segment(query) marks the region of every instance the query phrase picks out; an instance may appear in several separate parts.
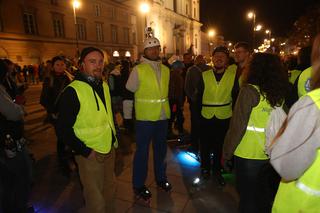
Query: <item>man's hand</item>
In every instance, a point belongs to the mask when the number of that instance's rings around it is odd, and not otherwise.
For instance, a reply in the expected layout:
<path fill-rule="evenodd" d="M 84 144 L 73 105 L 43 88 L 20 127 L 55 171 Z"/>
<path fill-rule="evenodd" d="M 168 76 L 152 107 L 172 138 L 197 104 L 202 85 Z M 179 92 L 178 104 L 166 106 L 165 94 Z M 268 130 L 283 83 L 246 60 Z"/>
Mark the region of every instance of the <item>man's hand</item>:
<path fill-rule="evenodd" d="M 96 153 L 94 150 L 92 150 L 87 158 L 91 160 L 95 159 Z"/>

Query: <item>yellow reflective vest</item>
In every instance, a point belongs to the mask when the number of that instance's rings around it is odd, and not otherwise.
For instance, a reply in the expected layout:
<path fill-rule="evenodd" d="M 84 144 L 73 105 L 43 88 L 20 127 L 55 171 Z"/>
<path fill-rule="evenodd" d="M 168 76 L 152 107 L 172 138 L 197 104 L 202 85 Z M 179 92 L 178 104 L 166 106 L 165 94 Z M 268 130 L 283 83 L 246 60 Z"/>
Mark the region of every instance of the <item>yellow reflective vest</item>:
<path fill-rule="evenodd" d="M 258 105 L 254 107 L 251 112 L 246 131 L 235 151 L 234 154 L 235 155 L 242 158 L 249 159 L 264 160 L 268 158 L 264 151 L 265 143 L 266 142 L 265 137 L 265 129 L 267 125 L 271 112 L 273 109 L 264 96 L 260 94 L 260 98 Z M 251 85 L 256 88 L 259 93 L 260 93 L 259 89 L 256 85 Z"/>
<path fill-rule="evenodd" d="M 214 116 L 220 119 L 226 119 L 232 117 L 232 89 L 234 85 L 234 80 L 235 80 L 237 65 L 230 65 L 225 71 L 219 83 L 216 80 L 213 70 L 209 70 L 202 73 L 202 76 L 204 84 L 204 90 L 202 98 L 202 107 L 201 114 L 204 118 L 209 119 L 213 118 Z"/>
<path fill-rule="evenodd" d="M 98 94 L 94 91 L 90 85 L 86 83 L 81 81 L 76 80 L 67 85 L 73 88 L 76 92 L 80 105 L 80 109 L 78 113 L 76 121 L 73 127 L 76 136 L 88 147 L 99 153 L 105 154 L 110 152 L 112 143 L 112 135 L 116 133 L 115 129 L 111 105 L 111 102 L 108 85 L 103 81 L 103 86 L 104 96 L 106 104 L 106 109 L 103 103 Z M 118 145 L 117 138 L 114 145 L 115 149 Z M 98 109 L 97 101 L 99 105 L 99 111 Z"/>
<path fill-rule="evenodd" d="M 136 119 L 142 121 L 155 121 L 159 120 L 162 112 L 164 110 L 167 119 L 170 118 L 170 110 L 168 98 L 170 71 L 167 67 L 161 64 L 161 79 L 160 86 L 157 80 L 157 76 L 152 68 L 149 64 L 144 63 L 137 65 L 137 69 L 139 80 L 139 87 L 135 94 L 135 107 Z"/>
<path fill-rule="evenodd" d="M 303 71 L 299 77 L 298 82 L 298 96 L 301 97 L 311 91 L 311 87 L 310 83 L 311 79 L 312 67 L 310 67 Z"/>
<path fill-rule="evenodd" d="M 320 212 L 320 149 L 318 149 L 314 162 L 311 165 L 302 175 L 301 177 L 294 181 L 287 182 L 281 181 L 277 192 L 272 210 L 273 213 L 288 213 L 286 212 L 295 213 L 316 213 Z M 320 111 L 320 89 L 316 89 L 308 94 L 315 103 Z"/>
<path fill-rule="evenodd" d="M 299 76 L 301 73 L 301 71 L 299 70 L 289 70 L 288 74 L 289 82 L 292 84 L 294 84 L 296 80 Z"/>

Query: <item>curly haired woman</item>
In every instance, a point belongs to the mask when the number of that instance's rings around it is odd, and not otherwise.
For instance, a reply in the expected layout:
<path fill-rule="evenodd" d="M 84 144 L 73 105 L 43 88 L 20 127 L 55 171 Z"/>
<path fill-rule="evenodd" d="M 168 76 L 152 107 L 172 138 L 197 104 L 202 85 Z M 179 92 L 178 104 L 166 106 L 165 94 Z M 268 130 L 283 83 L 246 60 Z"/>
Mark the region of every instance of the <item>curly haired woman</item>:
<path fill-rule="evenodd" d="M 248 69 L 244 74 L 244 78 L 245 82 L 240 91 L 235 107 L 227 135 L 224 142 L 223 153 L 224 160 L 231 160 L 234 154 L 237 190 L 240 196 L 239 211 L 247 213 L 256 212 L 269 212 L 271 208 L 270 200 L 266 197 L 266 193 L 262 193 L 262 187 L 261 171 L 269 162 L 268 156 L 264 153 L 265 139 L 265 129 L 271 113 L 274 107 L 281 106 L 284 101 L 287 92 L 288 82 L 286 72 L 278 56 L 273 54 L 265 53 L 257 53 L 252 56 Z"/>

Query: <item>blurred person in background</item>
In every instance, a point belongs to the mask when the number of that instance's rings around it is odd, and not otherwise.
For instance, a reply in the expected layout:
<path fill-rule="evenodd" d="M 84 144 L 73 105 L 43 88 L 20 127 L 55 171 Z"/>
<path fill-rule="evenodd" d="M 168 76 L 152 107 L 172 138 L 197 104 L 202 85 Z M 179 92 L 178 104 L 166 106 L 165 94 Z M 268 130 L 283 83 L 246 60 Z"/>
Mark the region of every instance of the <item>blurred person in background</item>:
<path fill-rule="evenodd" d="M 202 76 L 202 72 L 206 71 L 211 69 L 211 67 L 207 65 L 203 55 L 197 55 L 194 61 L 194 65 L 189 68 L 187 72 L 185 82 L 184 89 L 188 99 L 191 116 L 190 115 L 191 121 L 191 142 L 190 146 L 187 150 L 197 155 L 199 150 L 200 130 L 200 123 L 201 109 L 199 106 L 197 98 L 199 93 L 198 88 L 198 84 L 200 83 Z"/>
<path fill-rule="evenodd" d="M 51 59 L 52 65 L 52 69 L 49 75 L 44 78 L 40 99 L 40 104 L 46 109 L 47 115 L 44 121 L 53 125 L 54 126 L 57 138 L 57 147 L 56 145 L 58 161 L 62 174 L 69 176 L 71 170 L 71 166 L 73 167 L 72 159 L 70 151 L 59 137 L 57 133 L 57 117 L 58 111 L 56 103 L 59 97 L 64 89 L 71 81 L 65 73 L 66 67 L 65 58 L 61 56 L 56 56 Z"/>
<path fill-rule="evenodd" d="M 173 126 L 172 126 L 174 123 L 174 127 L 177 127 L 179 138 L 182 138 L 184 132 L 183 131 L 183 125 L 184 119 L 183 115 L 184 97 L 184 80 L 182 76 L 183 68 L 184 70 L 185 66 L 181 61 L 175 61 L 171 66 L 170 78 L 169 85 L 169 101 L 171 112 L 171 116 L 169 120 L 168 127 L 168 138 L 171 138 L 175 137 L 172 130 Z"/>

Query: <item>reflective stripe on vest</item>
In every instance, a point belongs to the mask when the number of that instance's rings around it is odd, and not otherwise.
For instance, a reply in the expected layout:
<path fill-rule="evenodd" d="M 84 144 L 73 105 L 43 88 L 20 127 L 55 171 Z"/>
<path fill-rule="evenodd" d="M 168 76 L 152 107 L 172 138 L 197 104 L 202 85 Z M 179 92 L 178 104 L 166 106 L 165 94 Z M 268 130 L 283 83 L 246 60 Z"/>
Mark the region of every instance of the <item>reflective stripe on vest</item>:
<path fill-rule="evenodd" d="M 209 70 L 202 73 L 202 76 L 204 84 L 204 89 L 202 99 L 202 105 L 201 114 L 204 118 L 209 119 L 213 118 L 214 116 L 220 119 L 226 119 L 232 117 L 232 89 L 234 85 L 234 80 L 236 76 L 236 72 L 237 66 L 235 65 L 230 65 L 225 71 L 219 83 L 218 81 L 217 83 L 213 70 Z"/>
<path fill-rule="evenodd" d="M 296 187 L 308 194 L 312 196 L 316 196 L 320 197 L 320 191 L 318 190 L 313 189 L 303 183 L 298 180 L 297 182 L 296 180 Z"/>
<path fill-rule="evenodd" d="M 77 137 L 88 147 L 96 151 L 97 152 L 105 154 L 110 152 L 112 143 L 113 136 L 112 135 L 116 132 L 114 124 L 112 111 L 111 104 L 111 100 L 108 85 L 103 81 L 103 88 L 104 96 L 106 104 L 106 109 L 98 93 L 95 98 L 93 89 L 90 85 L 84 82 L 76 80 L 71 83 L 68 86 L 72 87 L 75 91 L 80 104 L 80 108 L 78 113 L 77 118 L 73 126 L 74 132 Z M 117 139 L 113 145 L 117 148 Z M 97 101 L 100 107 L 97 110 Z"/>
<path fill-rule="evenodd" d="M 247 130 L 249 131 L 262 132 L 264 133 L 265 132 L 265 128 L 260 128 L 253 126 L 247 126 Z"/>
<path fill-rule="evenodd" d="M 170 73 L 169 69 L 165 66 L 161 64 L 161 78 L 159 83 L 155 71 L 150 64 L 143 63 L 138 65 L 137 64 L 137 69 L 139 81 L 139 87 L 135 94 L 135 105 L 136 119 L 143 121 L 156 121 L 164 118 L 166 119 L 170 118 L 170 110 L 168 98 L 168 94 Z"/>
<path fill-rule="evenodd" d="M 234 153 L 236 156 L 247 159 L 251 159 L 264 160 L 268 159 L 264 149 L 265 143 L 265 128 L 269 119 L 271 111 L 273 109 L 262 94 L 260 94 L 258 86 L 252 85 L 257 91 L 260 95 L 258 105 L 252 108 L 252 109 L 245 133 L 237 147 Z"/>
<path fill-rule="evenodd" d="M 163 103 L 169 100 L 167 99 L 169 98 L 159 99 L 145 99 L 137 98 L 136 100 L 137 102 L 150 103 Z"/>

